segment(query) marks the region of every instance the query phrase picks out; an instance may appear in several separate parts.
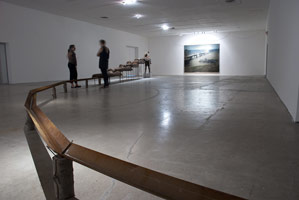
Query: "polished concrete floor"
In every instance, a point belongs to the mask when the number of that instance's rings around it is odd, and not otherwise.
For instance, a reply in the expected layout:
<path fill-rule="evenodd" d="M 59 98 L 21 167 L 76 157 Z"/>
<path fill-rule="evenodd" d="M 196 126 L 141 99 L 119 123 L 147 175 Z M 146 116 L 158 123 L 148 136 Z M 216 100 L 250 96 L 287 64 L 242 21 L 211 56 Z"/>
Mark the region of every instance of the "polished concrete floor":
<path fill-rule="evenodd" d="M 50 91 L 38 95 L 39 103 L 44 111 L 65 135 L 76 143 L 136 164 L 215 189 L 253 200 L 299 200 L 299 125 L 292 122 L 290 115 L 265 78 L 259 77 L 182 76 L 181 76 L 173 77 L 157 77 L 150 79 L 112 85 L 109 89 L 101 89 L 97 86 L 92 86 L 88 89 L 70 90 L 66 95 L 60 87 L 58 91 L 58 99 L 52 101 Z M 0 150 L 1 160 L 0 199 L 10 200 L 23 199 L 21 200 L 45 199 L 34 166 L 23 131 L 23 127 L 26 115 L 23 106 L 28 90 L 47 83 L 35 83 L 5 86 L 0 86 Z M 114 180 L 75 163 L 75 186 L 77 198 L 91 200 L 153 200 L 158 198 Z"/>

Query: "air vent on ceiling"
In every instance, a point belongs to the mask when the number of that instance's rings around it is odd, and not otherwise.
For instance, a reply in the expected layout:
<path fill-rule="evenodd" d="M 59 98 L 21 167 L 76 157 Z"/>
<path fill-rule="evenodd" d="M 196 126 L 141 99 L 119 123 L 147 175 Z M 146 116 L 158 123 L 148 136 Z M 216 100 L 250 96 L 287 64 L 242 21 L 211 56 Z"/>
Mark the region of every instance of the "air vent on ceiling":
<path fill-rule="evenodd" d="M 100 17 L 103 19 L 108 19 L 110 17 L 104 16 Z"/>
<path fill-rule="evenodd" d="M 229 4 L 241 4 L 242 2 L 242 0 L 224 0 L 220 0 L 220 3 L 222 1 L 222 3 Z"/>

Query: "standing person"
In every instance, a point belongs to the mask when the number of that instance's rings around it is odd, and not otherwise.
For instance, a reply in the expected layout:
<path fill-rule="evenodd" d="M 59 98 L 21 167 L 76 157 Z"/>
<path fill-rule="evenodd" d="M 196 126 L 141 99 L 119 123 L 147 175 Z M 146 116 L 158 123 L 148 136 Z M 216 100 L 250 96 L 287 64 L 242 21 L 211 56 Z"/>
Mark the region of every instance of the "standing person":
<path fill-rule="evenodd" d="M 151 67 L 150 69 L 151 59 L 149 55 L 149 52 L 147 52 L 144 57 L 145 63 L 145 74 L 146 76 L 147 67 L 149 71 L 149 73 L 151 73 Z"/>
<path fill-rule="evenodd" d="M 78 85 L 77 81 L 76 81 L 78 77 L 77 68 L 77 61 L 75 52 L 76 48 L 75 45 L 70 45 L 68 51 L 67 58 L 68 56 L 68 67 L 70 71 L 70 78 L 71 84 L 72 86 L 70 87 L 75 88 L 77 88 L 82 87 Z M 75 86 L 74 84 L 75 81 Z"/>
<path fill-rule="evenodd" d="M 107 73 L 109 63 L 110 51 L 108 47 L 106 47 L 106 41 L 104 40 L 100 40 L 100 45 L 101 47 L 98 52 L 97 55 L 100 59 L 99 60 L 99 68 L 101 69 L 104 80 L 104 87 L 102 88 L 108 88 L 109 86 L 109 82 L 108 71 Z"/>

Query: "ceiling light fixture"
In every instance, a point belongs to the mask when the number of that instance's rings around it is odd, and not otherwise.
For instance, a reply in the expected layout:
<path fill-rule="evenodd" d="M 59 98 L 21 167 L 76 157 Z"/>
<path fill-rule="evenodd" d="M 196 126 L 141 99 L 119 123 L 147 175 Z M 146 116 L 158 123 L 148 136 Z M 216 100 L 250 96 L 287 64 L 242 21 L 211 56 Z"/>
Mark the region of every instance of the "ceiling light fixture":
<path fill-rule="evenodd" d="M 121 2 L 123 5 L 130 5 L 138 3 L 137 2 L 137 0 L 125 0 Z"/>
<path fill-rule="evenodd" d="M 171 28 L 167 25 L 165 24 L 160 27 L 165 31 L 170 29 Z"/>
<path fill-rule="evenodd" d="M 134 14 L 134 18 L 139 19 L 143 17 L 144 17 L 144 16 L 140 14 L 136 14 L 135 16 Z"/>

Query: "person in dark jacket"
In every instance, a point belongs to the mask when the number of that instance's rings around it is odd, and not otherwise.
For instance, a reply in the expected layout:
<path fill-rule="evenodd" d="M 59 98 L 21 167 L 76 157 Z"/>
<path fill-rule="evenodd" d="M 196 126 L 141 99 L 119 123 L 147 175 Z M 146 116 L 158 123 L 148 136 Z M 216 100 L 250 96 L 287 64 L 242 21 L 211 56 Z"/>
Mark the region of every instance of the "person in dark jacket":
<path fill-rule="evenodd" d="M 101 69 L 104 80 L 104 88 L 108 88 L 109 86 L 109 82 L 108 71 L 107 73 L 109 63 L 110 51 L 108 47 L 106 47 L 106 41 L 104 40 L 100 40 L 100 45 L 101 47 L 98 52 L 97 55 L 99 58 L 99 68 Z"/>
<path fill-rule="evenodd" d="M 147 69 L 147 67 L 150 74 L 151 72 L 151 68 L 150 67 L 151 63 L 151 59 L 149 53 L 150 52 L 147 52 L 144 57 L 145 65 L 145 74 L 146 76 Z"/>
<path fill-rule="evenodd" d="M 77 68 L 77 61 L 75 52 L 76 48 L 75 45 L 70 45 L 68 51 L 67 58 L 68 56 L 68 66 L 70 73 L 70 79 L 72 87 L 73 88 L 77 88 L 82 87 L 78 85 L 77 81 L 76 81 L 78 77 Z M 74 84 L 75 81 L 75 86 Z"/>

